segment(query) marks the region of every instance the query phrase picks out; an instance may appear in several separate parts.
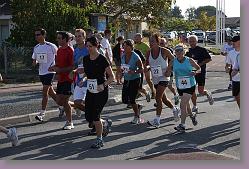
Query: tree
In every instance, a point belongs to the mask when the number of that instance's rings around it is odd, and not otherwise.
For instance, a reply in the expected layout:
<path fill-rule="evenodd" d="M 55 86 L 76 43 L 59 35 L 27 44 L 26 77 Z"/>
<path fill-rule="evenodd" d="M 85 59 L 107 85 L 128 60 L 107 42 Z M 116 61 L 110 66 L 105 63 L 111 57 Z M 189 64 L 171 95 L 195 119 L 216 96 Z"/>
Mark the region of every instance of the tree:
<path fill-rule="evenodd" d="M 115 20 L 120 17 L 122 16 L 120 15 L 126 14 L 132 18 L 138 18 L 142 21 L 151 21 L 153 17 L 153 22 L 158 23 L 163 17 L 162 13 L 163 15 L 164 11 L 166 14 L 170 9 L 170 5 L 171 7 L 172 0 L 108 0 L 103 4 L 106 8 L 106 13 L 109 14 L 113 15 L 113 19 Z"/>
<path fill-rule="evenodd" d="M 200 17 L 198 20 L 198 27 L 202 29 L 204 31 L 210 30 L 214 30 L 216 26 L 216 20 L 215 16 L 210 16 L 212 17 L 207 16 L 207 12 L 201 12 Z"/>
<path fill-rule="evenodd" d="M 182 13 L 182 11 L 179 6 L 174 6 L 174 7 L 171 11 L 171 16 L 177 18 L 184 18 L 181 13 Z"/>
<path fill-rule="evenodd" d="M 205 15 L 210 16 L 215 16 L 216 14 L 216 8 L 213 6 L 201 6 L 197 8 L 195 12 L 195 13 L 198 19 L 200 17 L 202 12 L 206 12 L 207 14 Z"/>
<path fill-rule="evenodd" d="M 9 40 L 15 45 L 24 46 L 34 46 L 36 42 L 35 43 L 34 36 L 34 30 L 38 27 L 42 27 L 47 30 L 47 39 L 52 42 L 55 42 L 56 31 L 60 30 L 64 30 L 68 31 L 72 30 L 76 28 L 83 28 L 88 26 L 88 20 L 87 16 L 91 9 L 90 7 L 85 9 L 81 8 L 73 7 L 66 3 L 62 0 L 12 0 L 11 4 L 12 15 L 12 19 L 14 23 L 14 27 L 11 31 L 11 35 Z"/>
<path fill-rule="evenodd" d="M 195 15 L 196 8 L 192 7 L 190 8 L 188 8 L 185 13 L 185 15 L 188 20 L 192 20 L 196 19 L 196 13 Z"/>

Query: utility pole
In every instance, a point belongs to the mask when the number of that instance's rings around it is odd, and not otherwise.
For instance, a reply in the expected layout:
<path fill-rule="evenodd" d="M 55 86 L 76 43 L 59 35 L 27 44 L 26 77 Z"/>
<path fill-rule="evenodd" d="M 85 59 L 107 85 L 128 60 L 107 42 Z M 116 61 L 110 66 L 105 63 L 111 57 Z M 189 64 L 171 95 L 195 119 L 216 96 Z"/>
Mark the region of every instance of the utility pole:
<path fill-rule="evenodd" d="M 216 47 L 219 49 L 221 49 L 224 43 L 225 37 L 225 0 L 216 0 Z"/>

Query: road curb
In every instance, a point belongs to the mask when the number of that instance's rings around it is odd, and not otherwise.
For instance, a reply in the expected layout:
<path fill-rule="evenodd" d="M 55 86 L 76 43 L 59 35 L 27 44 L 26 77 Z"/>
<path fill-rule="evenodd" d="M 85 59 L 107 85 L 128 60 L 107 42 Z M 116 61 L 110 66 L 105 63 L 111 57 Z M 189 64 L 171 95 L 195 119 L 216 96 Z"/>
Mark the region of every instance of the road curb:
<path fill-rule="evenodd" d="M 36 113 L 32 113 L 30 114 L 22 115 L 9 117 L 0 119 L 0 123 L 2 126 L 15 125 L 20 123 L 33 122 L 38 121 L 35 118 L 35 116 L 38 114 Z M 117 95 L 109 99 L 108 100 L 105 106 L 106 107 L 121 103 L 121 95 Z M 59 112 L 58 111 L 57 109 L 53 110 L 46 111 L 45 121 L 46 121 L 52 118 L 58 117 Z"/>

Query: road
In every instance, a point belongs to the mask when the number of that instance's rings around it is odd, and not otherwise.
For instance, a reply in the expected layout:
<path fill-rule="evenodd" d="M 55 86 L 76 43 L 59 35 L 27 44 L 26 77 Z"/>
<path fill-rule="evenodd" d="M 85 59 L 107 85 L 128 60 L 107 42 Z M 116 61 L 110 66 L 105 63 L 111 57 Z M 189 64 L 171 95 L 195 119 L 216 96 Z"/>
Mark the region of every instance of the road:
<path fill-rule="evenodd" d="M 46 159 L 52 160 L 55 159 L 74 159 L 78 160 L 85 159 L 116 160 L 126 160 L 143 158 L 149 155 L 157 153 L 165 153 L 170 150 L 175 150 L 178 148 L 190 148 L 190 156 L 194 149 L 200 149 L 206 152 L 211 152 L 234 159 L 240 159 L 240 115 L 239 110 L 230 92 L 226 90 L 228 82 L 228 76 L 223 70 L 224 65 L 222 56 L 214 56 L 212 63 L 209 64 L 207 76 L 207 88 L 213 93 L 215 104 L 210 106 L 205 97 L 198 97 L 199 113 L 197 117 L 198 121 L 198 126 L 193 126 L 190 119 L 187 120 L 187 132 L 184 134 L 176 134 L 173 128 L 179 123 L 173 121 L 172 112 L 169 108 L 164 107 L 162 115 L 161 126 L 158 130 L 150 127 L 145 123 L 140 125 L 133 125 L 129 123 L 132 118 L 132 110 L 126 108 L 125 104 L 118 104 L 104 108 L 103 117 L 110 117 L 113 121 L 112 131 L 105 139 L 105 146 L 99 150 L 93 150 L 89 148 L 96 136 L 87 136 L 88 128 L 84 118 L 73 117 L 75 126 L 75 129 L 68 131 L 61 130 L 65 119 L 60 119 L 56 116 L 41 124 L 35 121 L 13 125 L 18 129 L 20 141 L 20 145 L 16 147 L 11 147 L 4 135 L 0 133 L 0 159 L 14 159 L 18 160 L 31 159 L 39 160 Z M 39 106 L 40 95 L 38 91 L 23 92 L 19 92 L 11 96 L 5 93 L 5 97 L 10 97 L 8 102 L 1 97 L 1 112 L 5 104 L 13 103 L 13 111 L 20 113 L 24 113 L 35 109 L 30 107 L 35 101 Z M 155 115 L 154 100 L 148 104 L 143 97 L 138 99 L 139 103 L 143 104 L 142 116 L 145 120 L 152 119 Z M 30 103 L 25 107 L 21 108 L 23 112 L 18 112 L 20 106 L 14 106 L 16 104 L 26 103 Z M 173 96 L 167 91 L 170 98 Z M 16 98 L 11 101 L 11 97 Z"/>

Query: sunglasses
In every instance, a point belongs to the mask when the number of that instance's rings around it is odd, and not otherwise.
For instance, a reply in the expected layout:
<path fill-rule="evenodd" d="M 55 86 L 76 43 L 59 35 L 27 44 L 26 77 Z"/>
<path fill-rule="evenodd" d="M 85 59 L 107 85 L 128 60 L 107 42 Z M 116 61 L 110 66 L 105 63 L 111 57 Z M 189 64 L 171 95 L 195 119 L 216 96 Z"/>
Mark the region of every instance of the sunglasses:
<path fill-rule="evenodd" d="M 35 36 L 40 36 L 42 34 L 35 34 Z"/>

